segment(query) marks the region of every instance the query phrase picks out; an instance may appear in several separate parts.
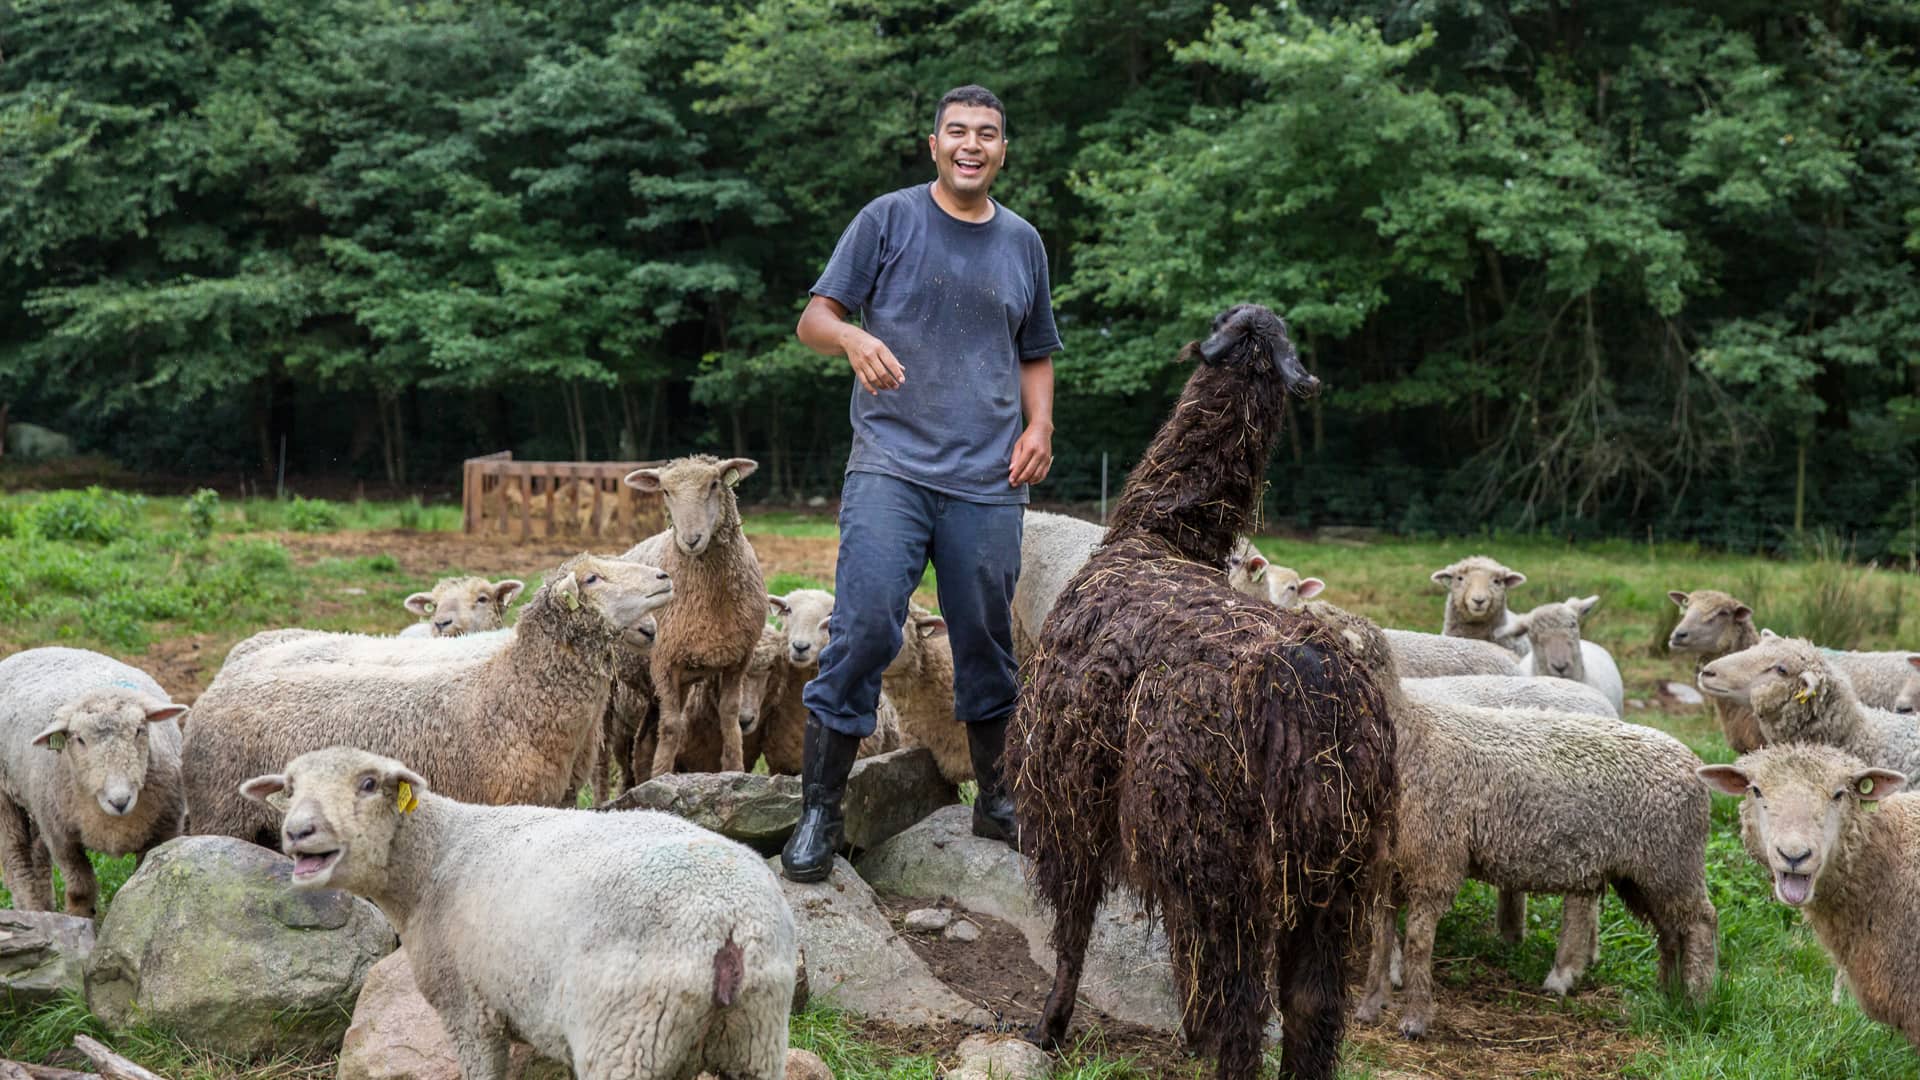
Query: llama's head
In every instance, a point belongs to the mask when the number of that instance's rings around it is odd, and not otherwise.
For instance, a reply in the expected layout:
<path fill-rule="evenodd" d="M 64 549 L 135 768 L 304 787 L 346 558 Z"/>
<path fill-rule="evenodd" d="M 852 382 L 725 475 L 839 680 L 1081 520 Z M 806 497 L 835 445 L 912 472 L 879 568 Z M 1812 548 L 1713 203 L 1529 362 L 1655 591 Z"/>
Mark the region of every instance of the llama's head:
<path fill-rule="evenodd" d="M 1319 380 L 1303 368 L 1282 318 L 1262 304 L 1239 304 L 1215 315 L 1210 337 L 1194 348 L 1202 363 L 1224 368 L 1241 370 L 1252 376 L 1278 378 L 1287 390 L 1307 397 L 1319 389 Z"/>

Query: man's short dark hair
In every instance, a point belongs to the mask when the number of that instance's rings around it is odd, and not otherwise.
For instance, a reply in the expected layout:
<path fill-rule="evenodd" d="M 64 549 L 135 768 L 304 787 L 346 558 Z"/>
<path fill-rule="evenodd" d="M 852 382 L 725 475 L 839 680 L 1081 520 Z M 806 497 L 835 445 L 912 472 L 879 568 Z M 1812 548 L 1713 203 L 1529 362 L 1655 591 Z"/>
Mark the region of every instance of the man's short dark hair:
<path fill-rule="evenodd" d="M 941 97 L 936 110 L 934 130 L 938 131 L 943 123 L 945 110 L 951 104 L 992 108 L 999 113 L 1003 137 L 1006 129 L 1006 112 L 1003 104 L 991 91 L 977 84 L 969 84 L 949 90 Z"/>

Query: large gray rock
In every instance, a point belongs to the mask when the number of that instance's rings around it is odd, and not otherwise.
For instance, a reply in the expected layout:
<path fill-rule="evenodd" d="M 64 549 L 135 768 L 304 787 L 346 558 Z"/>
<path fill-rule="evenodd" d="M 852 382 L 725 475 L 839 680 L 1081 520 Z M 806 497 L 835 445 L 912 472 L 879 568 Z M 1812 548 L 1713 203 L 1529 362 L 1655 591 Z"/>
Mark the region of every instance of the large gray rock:
<path fill-rule="evenodd" d="M 919 747 L 894 751 L 857 761 L 849 777 L 844 803 L 846 841 L 856 849 L 870 849 L 913 826 L 941 808 L 958 802 L 958 789 L 941 776 L 931 751 Z"/>
<path fill-rule="evenodd" d="M 461 1080 L 460 1070 L 449 1039 L 438 1015 L 419 992 L 404 948 L 386 957 L 369 970 L 340 1050 L 337 1080 Z M 573 1075 L 567 1066 L 535 1055 L 531 1046 L 515 1041 L 509 1057 L 507 1080 L 567 1080 Z"/>
<path fill-rule="evenodd" d="M 368 970 L 398 945 L 393 931 L 374 905 L 339 891 L 295 891 L 289 887 L 291 859 L 230 837 L 179 837 L 155 849 L 118 893 L 98 929 L 96 947 L 85 969 L 89 1009 L 116 1031 L 141 1021 L 174 1032 L 190 1044 L 236 1056 L 279 1050 L 337 1048 Z"/>
<path fill-rule="evenodd" d="M 872 888 L 890 895 L 918 898 L 951 897 L 962 908 L 1003 920 L 1023 932 L 1035 963 L 1051 974 L 1057 961 L 1046 940 L 1052 928 L 1052 913 L 1036 901 L 1027 887 L 1027 860 L 1002 843 L 972 836 L 970 807 L 946 807 L 867 853 L 858 863 L 860 874 Z M 1117 890 L 1098 908 L 1080 991 L 1081 997 L 1116 1018 L 1172 1032 L 1179 1031 L 1180 1013 L 1166 938 L 1131 894 Z"/>
<path fill-rule="evenodd" d="M 93 920 L 51 912 L 31 912 L 0 909 L 0 1004 L 19 1010 L 58 998 L 68 992 L 81 993 L 84 986 L 84 968 L 96 942 Z"/>
<path fill-rule="evenodd" d="M 798 884 L 780 878 L 805 954 L 811 997 L 857 1014 L 911 1026 L 953 1021 L 974 1024 L 991 1023 L 991 1015 L 962 998 L 937 979 L 918 956 L 896 936 L 886 916 L 878 909 L 873 892 L 844 859 L 837 859 L 829 880 L 815 884 Z M 768 860 L 778 874 L 777 858 Z"/>
<path fill-rule="evenodd" d="M 740 772 L 717 773 L 679 773 L 660 776 L 637 786 L 601 808 L 606 810 L 647 809 L 671 813 L 747 845 L 765 854 L 779 849 L 798 822 L 801 809 L 801 780 L 793 776 L 772 776 Z"/>
<path fill-rule="evenodd" d="M 983 1033 L 970 1036 L 961 1043 L 956 1052 L 961 1064 L 954 1070 L 946 1074 L 946 1080 L 1042 1080 L 1053 1072 L 1053 1062 L 1049 1054 L 1033 1044 L 1015 1036 Z"/>

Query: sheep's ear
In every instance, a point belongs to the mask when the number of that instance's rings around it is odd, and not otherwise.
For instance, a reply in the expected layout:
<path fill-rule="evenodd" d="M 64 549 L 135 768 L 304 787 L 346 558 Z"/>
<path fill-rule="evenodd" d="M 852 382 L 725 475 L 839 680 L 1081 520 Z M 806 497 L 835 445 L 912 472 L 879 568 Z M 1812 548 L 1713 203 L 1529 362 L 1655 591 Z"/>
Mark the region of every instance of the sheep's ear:
<path fill-rule="evenodd" d="M 34 736 L 31 741 L 32 745 L 40 746 L 56 751 L 63 749 L 67 738 L 68 722 L 65 718 L 59 718 Z"/>
<path fill-rule="evenodd" d="M 1311 599 L 1321 593 L 1325 587 L 1325 583 L 1321 579 L 1310 577 L 1301 580 L 1296 594 L 1303 600 Z"/>
<path fill-rule="evenodd" d="M 1688 606 L 1689 598 L 1689 593 L 1676 590 L 1672 590 L 1667 593 L 1668 597 L 1678 606 L 1684 610 Z"/>
<path fill-rule="evenodd" d="M 402 765 L 395 764 L 385 775 L 386 787 L 397 788 L 400 783 L 407 783 L 415 796 L 429 791 L 429 785 L 418 773 Z"/>
<path fill-rule="evenodd" d="M 1518 638 L 1527 634 L 1530 629 L 1530 615 L 1524 616 L 1512 616 L 1502 625 L 1496 628 L 1493 632 L 1495 638 L 1503 640 Z"/>
<path fill-rule="evenodd" d="M 433 609 L 433 601 L 432 594 L 425 592 L 418 592 L 408 596 L 404 602 L 404 607 L 410 612 L 422 617 L 430 615 Z"/>
<path fill-rule="evenodd" d="M 1909 655 L 1907 659 L 1908 664 L 1916 669 L 1920 669 L 1920 653 L 1913 655 Z"/>
<path fill-rule="evenodd" d="M 1597 605 L 1600 599 L 1598 595 L 1583 598 L 1569 598 L 1566 605 L 1573 609 L 1577 616 L 1583 617 Z"/>
<path fill-rule="evenodd" d="M 1763 641 L 1779 639 L 1780 635 L 1768 628 L 1760 628 L 1759 633 L 1760 639 Z"/>
<path fill-rule="evenodd" d="M 1751 608 L 1744 604 L 1739 604 L 1733 611 L 1733 617 L 1738 622 L 1745 623 L 1751 625 L 1752 617 L 1753 613 Z"/>
<path fill-rule="evenodd" d="M 190 708 L 186 705 L 174 703 L 156 703 L 150 702 L 146 708 L 144 718 L 147 723 L 159 723 L 178 719 L 186 714 Z"/>
<path fill-rule="evenodd" d="M 1443 569 L 1434 572 L 1430 575 L 1430 579 L 1435 583 L 1449 588 L 1454 578 L 1450 570 Z"/>
<path fill-rule="evenodd" d="M 662 489 L 661 479 L 657 469 L 636 469 L 623 477 L 623 482 L 628 486 L 644 493 L 659 493 Z"/>
<path fill-rule="evenodd" d="M 1795 699 L 1803 702 L 1820 691 L 1825 681 L 1824 677 L 1821 672 L 1812 669 L 1801 672 L 1799 680 L 1804 689 L 1795 695 Z"/>
<path fill-rule="evenodd" d="M 269 797 L 285 790 L 287 786 L 287 777 L 283 774 L 268 774 L 248 780 L 239 785 L 238 792 L 250 800 L 261 803 L 267 803 Z"/>
<path fill-rule="evenodd" d="M 920 638 L 925 639 L 933 637 L 946 632 L 948 628 L 947 621 L 941 615 L 927 614 L 921 614 L 913 617 L 916 632 Z"/>
<path fill-rule="evenodd" d="M 1862 802 L 1875 802 L 1897 792 L 1906 784 L 1907 776 L 1896 771 L 1875 768 L 1865 770 L 1854 775 L 1850 787 Z"/>
<path fill-rule="evenodd" d="M 782 616 L 790 616 L 792 611 L 791 606 L 783 597 L 769 594 L 767 599 L 770 609 L 776 614 Z"/>
<path fill-rule="evenodd" d="M 728 487 L 732 487 L 753 474 L 758 468 L 757 462 L 747 458 L 733 458 L 720 463 L 721 477 Z"/>
<path fill-rule="evenodd" d="M 1713 765 L 1696 768 L 1696 773 L 1710 789 L 1731 796 L 1740 797 L 1746 795 L 1751 785 L 1748 776 L 1735 765 Z"/>
<path fill-rule="evenodd" d="M 494 584 L 494 593 L 498 604 L 503 608 L 509 605 L 512 601 L 524 588 L 524 582 L 517 579 L 506 579 Z"/>
<path fill-rule="evenodd" d="M 578 579 L 572 571 L 568 571 L 547 586 L 553 600 L 571 611 L 578 611 L 580 604 L 579 597 L 580 591 Z"/>
<path fill-rule="evenodd" d="M 1515 588 L 1525 583 L 1527 579 L 1525 575 L 1518 572 L 1510 571 L 1502 579 L 1506 588 Z"/>
<path fill-rule="evenodd" d="M 1256 553 L 1250 555 L 1245 564 L 1249 580 L 1255 582 L 1263 580 L 1269 565 L 1268 560 Z"/>

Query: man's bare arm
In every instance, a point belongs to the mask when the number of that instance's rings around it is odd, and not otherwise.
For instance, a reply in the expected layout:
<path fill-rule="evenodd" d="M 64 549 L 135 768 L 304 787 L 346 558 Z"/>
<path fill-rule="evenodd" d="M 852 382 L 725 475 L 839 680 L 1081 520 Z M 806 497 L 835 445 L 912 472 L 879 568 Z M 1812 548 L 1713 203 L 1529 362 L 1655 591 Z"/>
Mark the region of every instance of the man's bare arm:
<path fill-rule="evenodd" d="M 1053 459 L 1052 453 L 1054 376 L 1052 360 L 1050 356 L 1036 360 L 1022 361 L 1020 369 L 1022 405 L 1027 423 L 1013 450 L 1009 474 L 1010 486 L 1040 482 L 1048 475 Z"/>
<path fill-rule="evenodd" d="M 847 321 L 848 310 L 837 301 L 825 296 L 813 295 L 803 313 L 796 328 L 797 338 L 809 348 L 823 355 L 845 355 L 861 385 L 871 393 L 897 388 L 904 383 L 905 370 L 886 345 L 873 335 Z"/>

